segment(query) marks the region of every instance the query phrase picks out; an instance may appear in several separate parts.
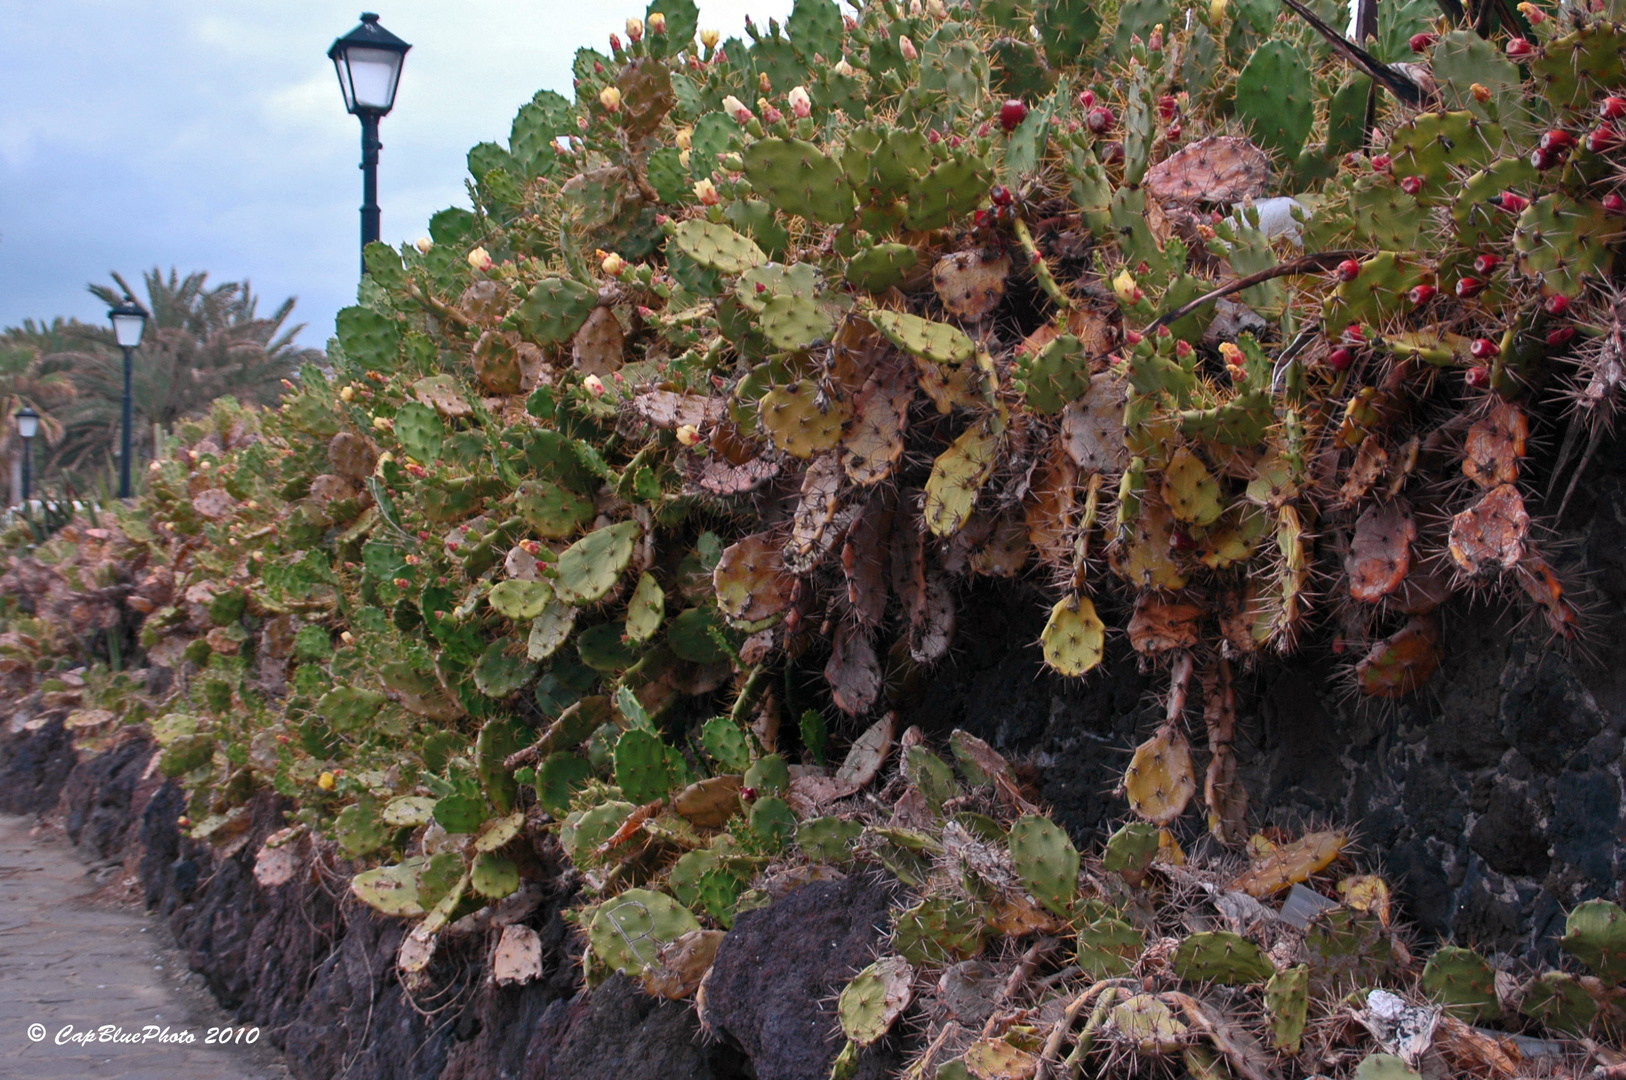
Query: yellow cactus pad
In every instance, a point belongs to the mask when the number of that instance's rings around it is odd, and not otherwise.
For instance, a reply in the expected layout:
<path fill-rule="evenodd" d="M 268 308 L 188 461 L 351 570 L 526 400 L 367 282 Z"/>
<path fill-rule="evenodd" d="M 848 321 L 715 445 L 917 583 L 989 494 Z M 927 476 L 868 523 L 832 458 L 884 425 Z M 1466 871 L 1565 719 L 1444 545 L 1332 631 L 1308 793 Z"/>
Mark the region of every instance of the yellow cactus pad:
<path fill-rule="evenodd" d="M 1133 812 L 1153 824 L 1166 825 L 1178 818 L 1186 808 L 1198 788 L 1189 743 L 1173 724 L 1165 724 L 1149 739 L 1138 747 L 1125 774 L 1123 786 Z"/>
<path fill-rule="evenodd" d="M 1054 606 L 1041 637 L 1046 662 L 1063 675 L 1082 676 L 1100 663 L 1104 654 L 1105 627 L 1098 615 L 1091 599 L 1074 594 L 1065 597 Z"/>

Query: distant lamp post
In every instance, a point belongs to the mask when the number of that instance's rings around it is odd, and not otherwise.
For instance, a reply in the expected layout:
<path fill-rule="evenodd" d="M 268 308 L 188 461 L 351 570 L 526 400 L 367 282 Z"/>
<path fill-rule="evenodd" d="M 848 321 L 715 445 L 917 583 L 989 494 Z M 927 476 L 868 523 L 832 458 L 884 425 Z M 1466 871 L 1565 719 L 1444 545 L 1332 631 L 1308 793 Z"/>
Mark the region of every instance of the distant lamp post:
<path fill-rule="evenodd" d="M 377 174 L 378 152 L 381 148 L 378 136 L 379 119 L 392 110 L 404 57 L 411 46 L 381 27 L 376 14 L 364 11 L 359 26 L 334 42 L 327 55 L 334 63 L 348 113 L 359 116 L 362 126 L 362 169 L 364 173 L 364 200 L 361 210 L 361 240 L 363 251 L 368 243 L 378 240 L 380 232 L 380 209 L 377 203 Z M 366 272 L 364 258 L 362 272 Z"/>
<path fill-rule="evenodd" d="M 31 471 L 33 455 L 32 442 L 38 433 L 40 418 L 39 414 L 30 406 L 26 406 L 15 414 L 18 433 L 23 443 L 23 454 L 21 466 L 21 483 L 22 503 L 26 508 L 31 494 Z"/>
<path fill-rule="evenodd" d="M 131 497 L 132 454 L 132 353 L 140 344 L 148 314 L 142 307 L 130 298 L 109 311 L 117 343 L 123 351 L 124 362 L 123 371 L 122 427 L 119 498 Z"/>

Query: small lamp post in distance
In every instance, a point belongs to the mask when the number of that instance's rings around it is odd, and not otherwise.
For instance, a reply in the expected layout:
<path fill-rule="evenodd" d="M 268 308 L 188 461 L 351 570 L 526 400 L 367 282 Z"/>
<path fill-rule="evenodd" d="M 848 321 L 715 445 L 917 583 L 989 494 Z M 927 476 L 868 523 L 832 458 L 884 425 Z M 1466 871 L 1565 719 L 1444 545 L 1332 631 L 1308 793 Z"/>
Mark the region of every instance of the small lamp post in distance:
<path fill-rule="evenodd" d="M 32 443 L 38 433 L 40 422 L 40 415 L 30 406 L 25 405 L 15 416 L 17 430 L 23 445 L 21 469 L 21 487 L 22 505 L 27 508 L 31 495 L 31 474 L 33 454 Z"/>
<path fill-rule="evenodd" d="M 113 325 L 116 342 L 123 351 L 123 385 L 119 499 L 131 498 L 132 453 L 132 353 L 141 343 L 148 312 L 132 299 L 127 297 L 126 301 L 109 310 L 109 317 Z"/>

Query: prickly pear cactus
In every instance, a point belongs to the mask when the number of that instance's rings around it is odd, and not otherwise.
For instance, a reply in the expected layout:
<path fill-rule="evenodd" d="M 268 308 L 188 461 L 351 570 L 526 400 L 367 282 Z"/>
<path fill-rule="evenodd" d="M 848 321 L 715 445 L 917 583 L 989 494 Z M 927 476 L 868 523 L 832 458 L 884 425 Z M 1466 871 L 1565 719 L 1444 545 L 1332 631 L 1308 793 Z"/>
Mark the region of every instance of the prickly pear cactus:
<path fill-rule="evenodd" d="M 369 247 L 357 304 L 340 313 L 327 367 L 307 366 L 281 409 L 259 413 L 226 401 L 178 434 L 122 532 L 150 570 L 140 647 L 183 655 L 199 674 L 150 718 L 197 820 L 223 819 L 260 786 L 299 802 L 300 824 L 368 864 L 357 897 L 417 923 L 414 979 L 446 926 L 517 888 L 541 828 L 583 869 L 588 978 L 657 966 L 662 945 L 763 902 L 779 863 L 879 866 L 912 890 L 899 946 L 924 964 L 981 962 L 995 942 L 1078 936 L 1079 969 L 1155 983 L 1078 1002 L 1078 1056 L 1175 1055 L 1194 1073 L 1260 1071 L 1225 1048 L 1198 987 L 1221 981 L 1272 1022 L 1253 1043 L 1311 1046 L 1299 989 L 1397 970 L 1387 917 L 1348 898 L 1310 924 L 1297 948 L 1159 914 L 1195 826 L 1233 854 L 1205 883 L 1267 906 L 1298 886 L 1316 890 L 1350 852 L 1343 831 L 1251 842 L 1236 673 L 1313 642 L 1346 657 L 1348 686 L 1379 705 L 1420 691 L 1444 661 L 1452 596 L 1494 594 L 1527 606 L 1562 646 L 1581 637 L 1581 612 L 1528 494 L 1573 475 L 1623 402 L 1622 311 L 1612 283 L 1626 204 L 1620 185 L 1626 82 L 1614 9 L 1520 5 L 1526 39 L 1494 17 L 1383 7 L 1375 44 L 1343 42 L 1338 5 L 1032 2 L 797 4 L 787 23 L 723 42 L 684 0 L 660 0 L 603 51 L 580 51 L 569 96 L 545 90 L 469 158 L 471 206 L 436 213 L 419 244 Z M 976 576 L 1043 591 L 1043 661 L 1087 690 L 1117 650 L 1155 673 L 1165 709 L 1127 762 L 1123 806 L 1137 817 L 1088 860 L 993 748 L 960 733 L 951 765 L 896 720 L 962 643 L 960 598 Z M 1619 912 L 1591 901 L 1572 913 L 1564 948 L 1593 973 L 1526 979 L 1523 1015 L 1573 1032 L 1616 1022 L 1604 984 L 1622 979 Z M 1052 1068 L 1060 1048 L 1027 1022 L 938 1050 L 965 1069 Z M 1423 992 L 1488 1021 L 1483 973 L 1447 950 L 1423 972 Z M 1563 414 L 1557 466 L 1530 457 L 1532 431 Z M 855 1013 L 853 1046 L 897 1021 L 869 1003 Z M 858 809 L 873 784 L 902 795 L 884 822 Z"/>

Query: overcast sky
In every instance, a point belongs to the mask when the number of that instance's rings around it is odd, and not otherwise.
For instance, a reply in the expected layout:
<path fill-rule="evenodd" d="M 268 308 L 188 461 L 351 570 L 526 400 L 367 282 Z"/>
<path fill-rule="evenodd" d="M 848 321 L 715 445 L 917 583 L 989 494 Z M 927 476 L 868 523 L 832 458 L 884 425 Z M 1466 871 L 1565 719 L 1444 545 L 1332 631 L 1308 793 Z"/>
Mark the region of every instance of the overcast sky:
<path fill-rule="evenodd" d="M 297 295 L 296 319 L 310 324 L 300 340 L 319 347 L 331 335 L 334 312 L 353 301 L 359 258 L 359 121 L 345 113 L 326 48 L 357 24 L 360 8 L 351 0 L 0 0 L 0 326 L 58 315 L 101 321 L 106 312 L 84 289 L 115 269 L 132 279 L 153 265 L 211 272 L 213 282 L 250 278 L 264 309 Z M 504 142 L 516 110 L 544 86 L 571 96 L 569 59 L 581 44 L 607 50 L 608 34 L 643 9 L 642 0 L 379 0 L 382 25 L 411 44 L 394 113 L 382 120 L 380 186 L 383 240 L 394 244 L 426 235 L 428 215 L 448 205 L 465 205 L 466 151 L 484 139 Z M 790 0 L 701 0 L 701 25 L 738 35 L 747 11 L 760 22 L 789 12 Z"/>

